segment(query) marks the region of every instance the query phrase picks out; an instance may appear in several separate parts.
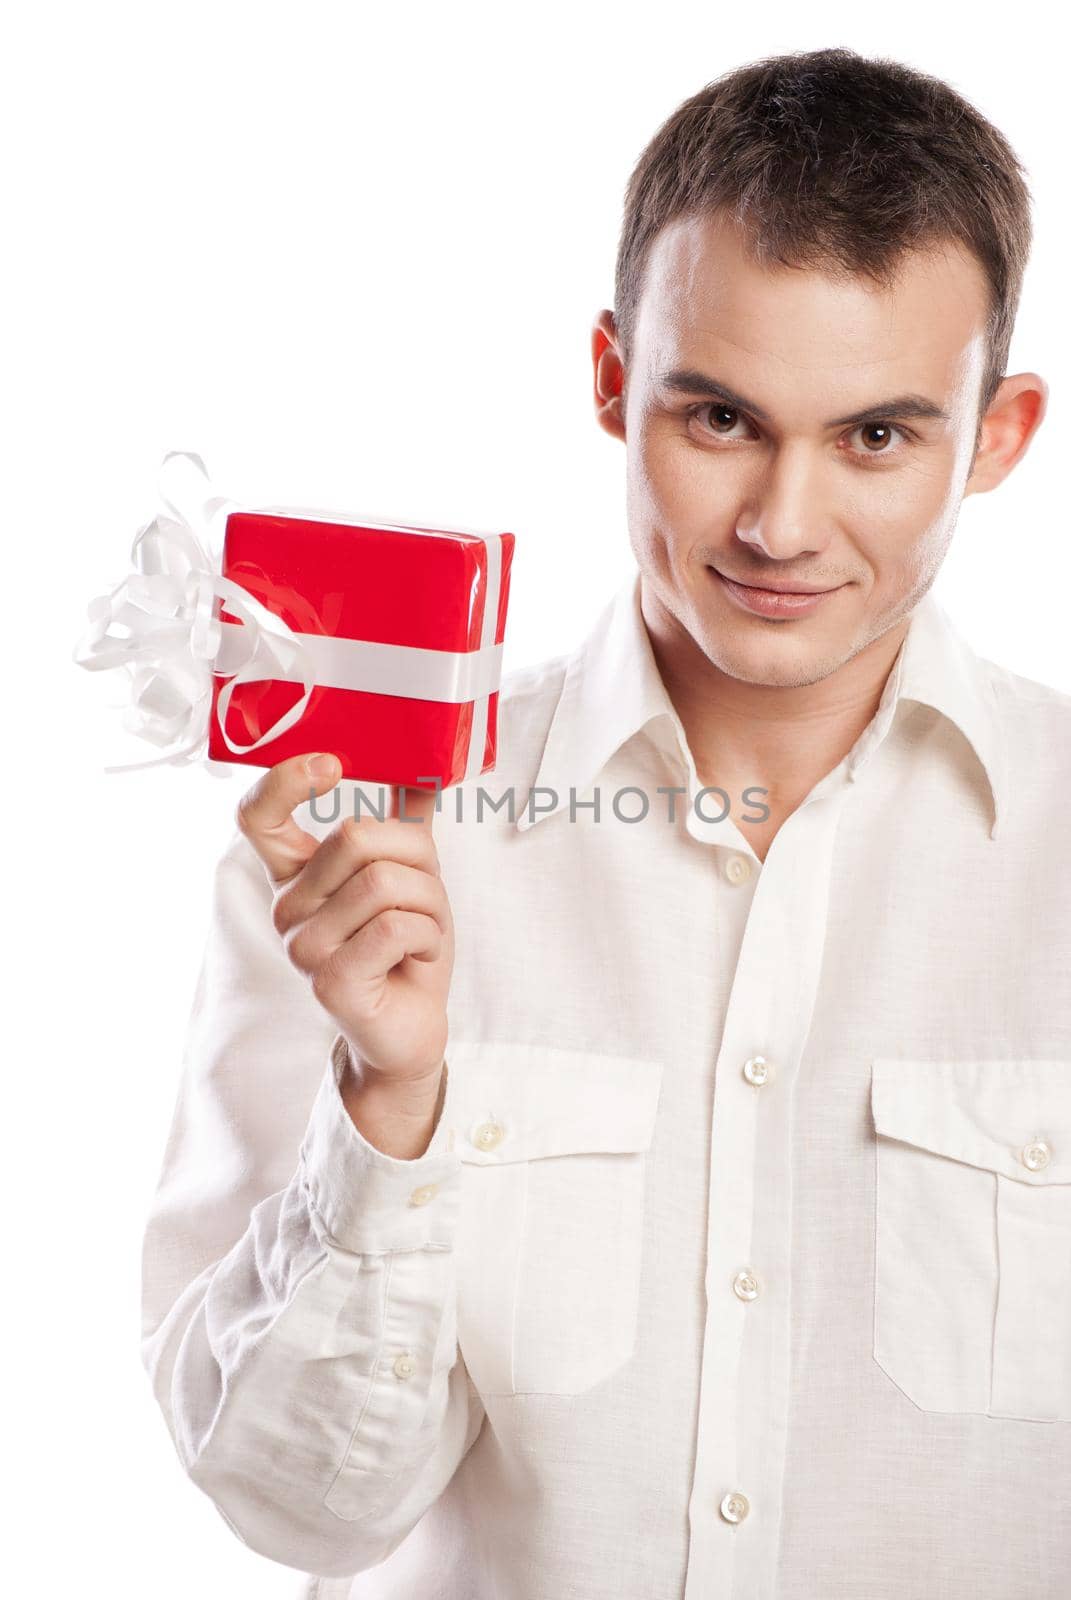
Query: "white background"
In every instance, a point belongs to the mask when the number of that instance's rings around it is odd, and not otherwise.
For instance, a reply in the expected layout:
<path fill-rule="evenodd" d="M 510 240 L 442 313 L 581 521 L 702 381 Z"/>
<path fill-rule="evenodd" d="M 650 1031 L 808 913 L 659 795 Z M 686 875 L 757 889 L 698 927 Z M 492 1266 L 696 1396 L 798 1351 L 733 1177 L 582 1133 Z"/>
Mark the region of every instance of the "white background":
<path fill-rule="evenodd" d="M 30 1595 L 271 1600 L 297 1592 L 298 1576 L 246 1550 L 182 1472 L 138 1361 L 140 1236 L 167 1133 L 204 932 L 212 867 L 254 768 L 216 780 L 197 767 L 105 776 L 102 766 L 155 754 L 120 731 L 121 679 L 83 672 L 70 661 L 88 601 L 123 577 L 134 532 L 156 511 L 156 470 L 166 449 L 198 450 L 221 491 L 248 503 L 310 504 L 513 531 L 518 535 L 505 669 L 572 647 L 632 563 L 624 520 L 623 449 L 593 422 L 590 328 L 609 304 L 624 182 L 661 119 L 710 78 L 759 55 L 841 43 L 943 76 L 1001 127 L 1029 169 L 1037 234 L 1009 370 L 1038 369 L 1053 386 L 1048 416 L 1026 459 L 996 494 L 969 497 L 936 592 L 981 653 L 1068 690 L 1068 533 L 1065 509 L 1067 172 L 1065 60 L 1038 5 L 988 19 L 984 8 L 674 5 L 547 6 L 165 3 L 35 4 L 9 19 L 0 51 L 3 212 L 5 626 L 16 647 L 8 673 L 8 965 L 14 979 L 6 1011 L 6 1456 L 21 1502 L 5 1533 L 6 1588 Z"/>

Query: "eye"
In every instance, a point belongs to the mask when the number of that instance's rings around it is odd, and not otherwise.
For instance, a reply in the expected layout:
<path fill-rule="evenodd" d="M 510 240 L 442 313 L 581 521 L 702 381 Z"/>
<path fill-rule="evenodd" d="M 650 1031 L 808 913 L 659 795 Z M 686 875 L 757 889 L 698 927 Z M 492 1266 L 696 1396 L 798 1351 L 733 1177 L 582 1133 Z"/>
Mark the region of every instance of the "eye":
<path fill-rule="evenodd" d="M 740 418 L 741 414 L 737 409 L 723 402 L 705 402 L 697 407 L 693 407 L 689 415 L 699 416 L 705 413 L 716 416 L 719 425 L 728 421 L 728 428 L 715 427 L 713 431 L 720 437 L 725 437 L 732 427 L 735 420 Z"/>
<path fill-rule="evenodd" d="M 914 436 L 908 431 L 883 419 L 857 425 L 846 437 L 851 438 L 856 435 L 866 436 L 863 449 L 849 451 L 864 465 L 868 459 L 898 456 Z M 702 402 L 688 411 L 688 421 L 702 417 L 711 418 L 710 425 L 702 428 L 706 437 L 732 439 L 736 427 L 744 421 L 743 414 L 727 402 Z M 891 441 L 895 435 L 901 442 L 895 445 Z"/>
<path fill-rule="evenodd" d="M 867 453 L 872 455 L 889 454 L 895 454 L 899 451 L 888 448 L 888 441 L 890 434 L 896 434 L 903 438 L 907 437 L 906 432 L 895 425 L 884 421 L 875 421 L 859 425 L 853 432 L 876 434 L 884 436 L 877 441 L 877 448 L 873 449 L 867 446 Z"/>

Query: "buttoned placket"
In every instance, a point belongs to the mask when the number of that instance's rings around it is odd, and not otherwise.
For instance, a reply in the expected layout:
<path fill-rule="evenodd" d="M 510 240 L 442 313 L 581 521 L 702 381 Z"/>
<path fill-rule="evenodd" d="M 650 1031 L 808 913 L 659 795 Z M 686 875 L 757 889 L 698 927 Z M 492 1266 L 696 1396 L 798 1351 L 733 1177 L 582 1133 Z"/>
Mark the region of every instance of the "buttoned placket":
<path fill-rule="evenodd" d="M 833 848 L 842 804 L 851 784 L 847 757 L 784 822 L 761 864 L 731 821 L 705 829 L 690 821 L 689 832 L 716 845 L 728 897 L 750 894 L 715 1072 L 707 1236 L 706 1313 L 700 1386 L 697 1450 L 689 1509 L 690 1535 L 685 1600 L 775 1600 L 790 1386 L 792 1193 L 791 1188 L 794 1086 L 810 1025 L 822 958 Z"/>

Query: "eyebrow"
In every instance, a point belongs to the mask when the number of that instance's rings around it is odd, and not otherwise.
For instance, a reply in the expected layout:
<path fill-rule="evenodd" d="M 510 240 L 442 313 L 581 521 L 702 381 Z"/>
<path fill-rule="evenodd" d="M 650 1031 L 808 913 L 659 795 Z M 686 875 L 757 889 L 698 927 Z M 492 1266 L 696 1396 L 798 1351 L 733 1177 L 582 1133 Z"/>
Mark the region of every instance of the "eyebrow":
<path fill-rule="evenodd" d="M 917 418 L 948 421 L 948 413 L 934 401 L 915 393 L 908 393 L 869 405 L 853 413 L 826 421 L 822 426 L 826 428 L 840 427 L 896 418 Z M 722 382 L 695 369 L 677 368 L 661 374 L 657 381 L 662 387 L 686 394 L 699 394 L 724 401 L 734 408 L 743 410 L 761 421 L 771 422 L 769 414 Z"/>

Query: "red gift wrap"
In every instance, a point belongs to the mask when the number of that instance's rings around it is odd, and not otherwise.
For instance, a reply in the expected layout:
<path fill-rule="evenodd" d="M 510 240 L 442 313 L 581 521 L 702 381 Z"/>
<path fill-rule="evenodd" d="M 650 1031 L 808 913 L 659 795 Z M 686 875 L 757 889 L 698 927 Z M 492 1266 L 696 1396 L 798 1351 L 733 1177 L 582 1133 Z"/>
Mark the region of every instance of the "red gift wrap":
<path fill-rule="evenodd" d="M 347 778 L 425 788 L 444 787 L 492 769 L 496 758 L 498 686 L 515 535 L 348 520 L 333 513 L 268 509 L 230 512 L 223 542 L 222 573 L 283 621 L 303 645 L 316 670 L 305 709 L 294 724 L 251 751 L 236 753 L 224 740 L 219 717 L 220 698 L 229 677 L 214 670 L 208 752 L 211 759 L 268 767 L 295 755 L 323 751 L 337 755 Z M 308 679 L 277 677 L 243 681 L 240 673 L 223 705 L 228 738 L 242 746 L 259 739 L 304 696 Z M 218 598 L 215 613 L 224 631 L 243 625 Z M 226 639 L 219 660 L 226 662 Z"/>

